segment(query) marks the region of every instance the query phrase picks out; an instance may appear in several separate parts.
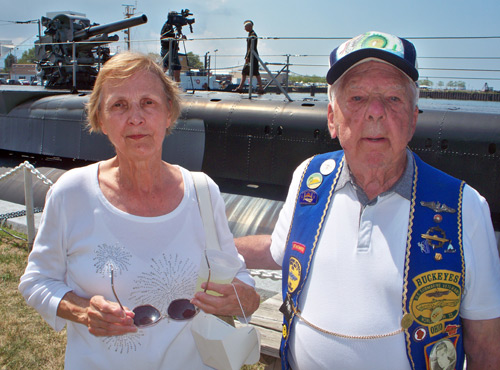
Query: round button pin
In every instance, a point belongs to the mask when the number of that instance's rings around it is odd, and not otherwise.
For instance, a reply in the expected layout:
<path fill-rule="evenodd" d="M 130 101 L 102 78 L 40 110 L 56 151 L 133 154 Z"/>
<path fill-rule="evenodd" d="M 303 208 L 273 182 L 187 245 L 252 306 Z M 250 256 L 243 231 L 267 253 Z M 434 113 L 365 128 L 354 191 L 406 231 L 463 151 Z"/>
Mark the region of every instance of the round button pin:
<path fill-rule="evenodd" d="M 319 173 L 317 172 L 310 175 L 307 180 L 307 187 L 310 189 L 314 189 L 318 188 L 321 184 L 323 180 L 323 176 Z"/>
<path fill-rule="evenodd" d="M 320 169 L 320 173 L 325 176 L 326 176 L 332 173 L 336 166 L 336 163 L 334 159 L 327 159 L 321 164 Z"/>
<path fill-rule="evenodd" d="M 406 330 L 406 329 L 410 328 L 413 323 L 414 319 L 412 314 L 410 313 L 406 313 L 401 320 L 401 327 Z"/>

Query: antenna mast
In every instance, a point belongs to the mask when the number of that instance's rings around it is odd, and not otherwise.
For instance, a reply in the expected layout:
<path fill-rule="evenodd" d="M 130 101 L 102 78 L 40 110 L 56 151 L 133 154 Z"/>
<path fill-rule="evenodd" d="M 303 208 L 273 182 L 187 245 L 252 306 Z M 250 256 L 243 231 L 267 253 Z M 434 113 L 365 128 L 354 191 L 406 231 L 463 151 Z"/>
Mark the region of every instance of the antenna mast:
<path fill-rule="evenodd" d="M 135 5 L 126 4 L 122 4 L 125 8 L 124 14 L 126 19 L 131 18 L 134 14 L 136 10 L 137 5 L 137 1 Z M 125 39 L 127 46 L 127 50 L 130 50 L 131 43 L 130 36 L 130 28 L 128 28 L 124 30 L 125 36 L 126 34 Z"/>

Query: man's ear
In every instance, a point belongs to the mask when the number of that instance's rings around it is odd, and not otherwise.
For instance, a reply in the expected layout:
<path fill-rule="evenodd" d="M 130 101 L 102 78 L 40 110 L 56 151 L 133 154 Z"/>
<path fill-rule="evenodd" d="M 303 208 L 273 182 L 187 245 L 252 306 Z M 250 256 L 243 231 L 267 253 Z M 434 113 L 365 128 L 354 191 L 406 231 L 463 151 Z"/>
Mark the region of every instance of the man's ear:
<path fill-rule="evenodd" d="M 331 101 L 328 105 L 328 114 L 327 112 L 328 128 L 332 139 L 336 137 L 337 135 L 334 123 L 334 112 L 333 107 Z"/>
<path fill-rule="evenodd" d="M 419 114 L 419 110 L 418 106 L 416 106 L 412 116 L 411 128 L 411 134 L 410 141 L 413 136 L 416 130 L 416 127 L 418 119 Z"/>

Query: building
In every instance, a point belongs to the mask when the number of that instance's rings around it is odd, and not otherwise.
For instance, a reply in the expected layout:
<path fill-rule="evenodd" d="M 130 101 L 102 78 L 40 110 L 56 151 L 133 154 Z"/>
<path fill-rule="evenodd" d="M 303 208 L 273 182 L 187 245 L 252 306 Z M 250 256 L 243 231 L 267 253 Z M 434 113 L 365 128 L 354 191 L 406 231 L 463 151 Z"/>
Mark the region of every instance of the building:
<path fill-rule="evenodd" d="M 20 80 L 25 80 L 31 83 L 35 80 L 36 80 L 37 71 L 36 70 L 36 65 L 34 64 L 13 64 L 10 76 L 11 79 Z"/>
<path fill-rule="evenodd" d="M 0 40 L 0 69 L 1 69 L 5 68 L 5 59 L 10 53 L 14 48 L 13 42 L 10 40 Z"/>

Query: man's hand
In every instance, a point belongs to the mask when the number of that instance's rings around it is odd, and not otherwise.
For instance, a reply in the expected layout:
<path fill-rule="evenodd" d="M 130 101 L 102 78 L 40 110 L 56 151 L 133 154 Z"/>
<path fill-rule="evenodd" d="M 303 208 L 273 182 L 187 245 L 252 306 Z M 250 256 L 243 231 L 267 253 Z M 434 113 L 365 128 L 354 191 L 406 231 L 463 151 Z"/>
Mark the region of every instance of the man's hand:
<path fill-rule="evenodd" d="M 234 239 L 235 244 L 238 251 L 245 259 L 246 267 L 250 269 L 265 269 L 276 270 L 281 269 L 281 266 L 276 263 L 273 258 L 270 251 L 271 241 L 271 235 L 253 235 L 251 236 L 247 236 Z"/>

